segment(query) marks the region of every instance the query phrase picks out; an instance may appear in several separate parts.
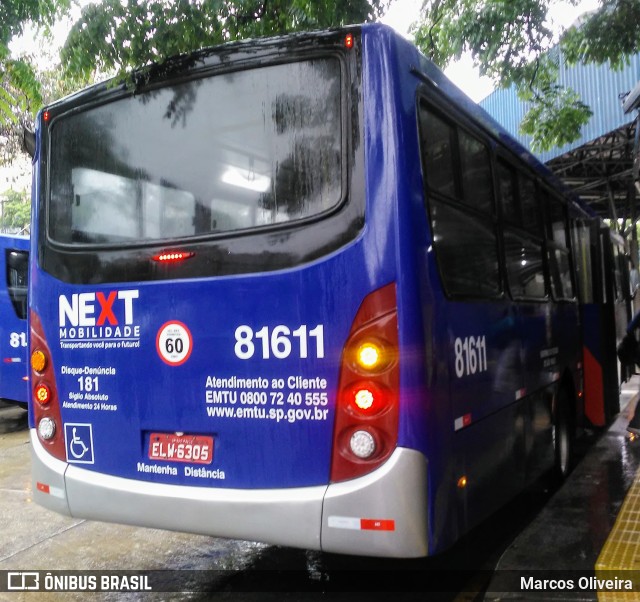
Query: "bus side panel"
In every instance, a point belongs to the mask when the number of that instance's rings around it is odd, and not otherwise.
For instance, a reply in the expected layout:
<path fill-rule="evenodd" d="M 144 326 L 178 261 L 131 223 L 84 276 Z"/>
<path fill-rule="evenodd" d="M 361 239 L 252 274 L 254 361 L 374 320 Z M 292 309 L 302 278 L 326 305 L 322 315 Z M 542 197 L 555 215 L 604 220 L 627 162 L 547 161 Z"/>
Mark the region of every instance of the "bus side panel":
<path fill-rule="evenodd" d="M 456 459 L 451 454 L 454 431 L 442 425 L 452 425 L 448 380 L 449 357 L 438 352 L 447 336 L 445 309 L 442 305 L 442 292 L 434 256 L 429 223 L 424 199 L 416 107 L 416 91 L 420 82 L 409 69 L 419 60 L 414 48 L 391 36 L 366 37 L 366 82 L 378 80 L 386 84 L 370 87 L 367 99 L 367 184 L 371 211 L 367 219 L 382 219 L 395 224 L 398 319 L 400 354 L 400 407 L 398 445 L 401 449 L 416 450 L 425 457 L 427 490 L 415 490 L 415 500 L 423 500 L 429 553 L 436 553 L 451 544 L 460 534 L 456 499 L 455 474 Z M 415 488 L 415 479 L 404 487 Z M 393 210 L 397 215 L 388 215 L 387 210 Z"/>
<path fill-rule="evenodd" d="M 604 385 L 603 352 L 605 348 L 603 338 L 603 306 L 589 304 L 582 306 L 584 347 L 583 351 L 584 379 L 585 417 L 595 426 L 604 426 L 607 422 Z"/>
<path fill-rule="evenodd" d="M 460 504 L 460 521 L 465 531 L 493 512 L 519 491 L 524 483 L 525 464 L 524 451 L 525 421 L 521 403 L 523 384 L 522 352 L 516 313 L 509 303 L 449 303 L 447 308 L 448 322 L 448 337 L 443 348 L 449 350 L 449 367 L 451 398 L 451 413 L 448 426 L 455 432 L 454 453 L 458 463 L 455 481 L 458 485 L 457 497 Z"/>
<path fill-rule="evenodd" d="M 13 287 L 13 301 L 9 289 L 10 284 L 9 269 L 10 256 L 11 252 L 27 253 L 29 248 L 29 239 L 25 237 L 0 236 L 0 303 L 0 399 L 26 406 L 29 393 L 27 379 L 28 368 L 27 359 L 26 283 L 24 283 L 24 291 L 15 290 L 19 287 Z M 19 278 L 26 277 L 26 260 L 24 261 L 25 272 Z"/>
<path fill-rule="evenodd" d="M 553 429 L 554 420 L 553 411 L 554 396 L 560 383 L 574 382 L 576 368 L 580 360 L 580 348 L 575 335 L 579 328 L 578 313 L 578 304 L 571 302 L 521 304 L 519 308 L 521 328 L 519 330 L 523 348 L 523 363 L 525 374 L 525 382 L 524 393 L 527 397 L 528 417 L 526 455 L 528 459 L 527 478 L 529 482 L 551 468 L 554 462 Z M 575 390 L 568 392 L 574 397 Z"/>
<path fill-rule="evenodd" d="M 586 416 L 594 426 L 603 426 L 612 420 L 619 411 L 619 402 L 618 395 L 619 385 L 618 362 L 614 352 L 617 339 L 622 336 L 628 320 L 628 310 L 625 303 L 623 291 L 617 292 L 616 273 L 617 267 L 614 263 L 614 242 L 608 229 L 593 225 L 592 235 L 597 244 L 592 246 L 593 263 L 597 267 L 594 271 L 594 296 L 596 303 L 581 306 L 583 321 L 585 410 Z"/>
<path fill-rule="evenodd" d="M 522 411 L 513 407 L 522 387 L 519 344 L 516 334 L 515 316 L 506 303 L 448 303 L 444 296 L 436 263 L 428 212 L 425 207 L 423 173 L 415 167 L 421 164 L 416 111 L 416 92 L 419 82 L 406 67 L 417 60 L 404 46 L 398 45 L 398 65 L 393 90 L 401 99 L 390 104 L 398 109 L 398 127 L 394 128 L 394 156 L 398 157 L 397 181 L 395 186 L 398 191 L 398 285 L 400 342 L 403 350 L 402 377 L 403 403 L 398 444 L 422 451 L 428 459 L 429 479 L 428 515 L 429 548 L 432 553 L 447 547 L 474 523 L 508 499 L 521 486 L 524 465 L 522 421 L 512 414 Z M 468 493 L 457 487 L 458 479 L 470 474 Z M 489 476 L 499 474 L 499 489 Z M 494 437 L 494 429 L 498 429 L 503 436 Z"/>

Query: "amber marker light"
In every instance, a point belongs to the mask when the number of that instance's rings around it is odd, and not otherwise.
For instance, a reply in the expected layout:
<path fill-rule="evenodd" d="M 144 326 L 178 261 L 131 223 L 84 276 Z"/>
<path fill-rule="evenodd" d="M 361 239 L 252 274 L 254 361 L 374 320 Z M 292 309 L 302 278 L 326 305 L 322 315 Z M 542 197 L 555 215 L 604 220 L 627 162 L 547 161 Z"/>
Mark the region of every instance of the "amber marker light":
<path fill-rule="evenodd" d="M 47 385 L 42 383 L 36 387 L 34 391 L 34 395 L 35 399 L 39 404 L 44 405 L 50 402 L 51 398 L 51 391 Z"/>
<path fill-rule="evenodd" d="M 468 484 L 467 477 L 463 475 L 458 480 L 457 485 L 459 489 L 463 489 L 466 488 L 467 484 Z"/>
<path fill-rule="evenodd" d="M 45 369 L 47 365 L 47 358 L 44 352 L 38 349 L 33 351 L 31 358 L 31 367 L 35 372 L 42 373 Z"/>
<path fill-rule="evenodd" d="M 359 367 L 367 371 L 372 371 L 379 367 L 383 362 L 383 352 L 381 346 L 369 341 L 365 341 L 359 345 L 356 351 L 356 362 Z"/>

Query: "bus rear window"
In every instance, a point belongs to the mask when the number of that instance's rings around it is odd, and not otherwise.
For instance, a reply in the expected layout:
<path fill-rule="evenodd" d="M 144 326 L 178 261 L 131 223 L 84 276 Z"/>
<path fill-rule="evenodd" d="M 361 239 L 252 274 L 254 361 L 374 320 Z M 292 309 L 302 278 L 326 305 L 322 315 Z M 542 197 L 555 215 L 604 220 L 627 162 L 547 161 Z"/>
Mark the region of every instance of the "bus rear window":
<path fill-rule="evenodd" d="M 76 113 L 70 113 L 55 119 L 51 126 L 50 194 L 48 230 L 50 239 L 64 244 L 125 245 L 129 243 L 184 238 L 253 229 L 316 216 L 339 204 L 342 198 L 342 159 L 341 70 L 338 58 L 320 58 L 288 64 L 265 66 L 190 81 L 132 96 Z"/>

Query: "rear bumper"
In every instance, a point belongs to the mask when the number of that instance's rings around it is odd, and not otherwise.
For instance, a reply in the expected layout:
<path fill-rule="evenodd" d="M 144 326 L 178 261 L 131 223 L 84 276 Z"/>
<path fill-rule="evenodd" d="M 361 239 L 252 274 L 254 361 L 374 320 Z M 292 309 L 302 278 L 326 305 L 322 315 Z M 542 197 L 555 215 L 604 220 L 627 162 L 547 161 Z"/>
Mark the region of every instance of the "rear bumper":
<path fill-rule="evenodd" d="M 42 447 L 32 428 L 32 468 L 34 500 L 47 508 L 74 517 L 230 538 L 262 541 L 273 544 L 351 554 L 407 557 L 424 556 L 427 552 L 426 460 L 422 454 L 408 449 L 397 449 L 387 463 L 372 474 L 344 483 L 305 488 L 246 490 L 178 486 L 138 481 L 100 474 L 54 459 Z"/>

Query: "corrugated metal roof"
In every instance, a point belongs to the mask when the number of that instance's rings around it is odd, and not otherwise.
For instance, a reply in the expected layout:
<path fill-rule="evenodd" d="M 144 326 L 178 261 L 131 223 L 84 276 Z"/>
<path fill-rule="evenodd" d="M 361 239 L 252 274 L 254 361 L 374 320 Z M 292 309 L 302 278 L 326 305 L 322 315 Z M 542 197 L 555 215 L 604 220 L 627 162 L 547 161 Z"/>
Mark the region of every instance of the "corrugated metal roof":
<path fill-rule="evenodd" d="M 583 128 L 581 138 L 570 144 L 544 152 L 536 154 L 541 161 L 546 162 L 598 138 L 605 134 L 633 121 L 635 117 L 634 113 L 627 115 L 623 113 L 620 95 L 629 92 L 640 79 L 640 53 L 630 57 L 629 64 L 619 71 L 614 71 L 608 63 L 599 66 L 591 64 L 583 65 L 567 66 L 560 52 L 559 73 L 559 85 L 570 87 L 577 91 L 585 103 L 591 107 L 593 115 L 588 123 Z M 527 148 L 531 148 L 531 137 L 520 134 L 519 125 L 529 108 L 529 104 L 519 101 L 514 87 L 496 90 L 479 104 L 520 142 Z"/>

